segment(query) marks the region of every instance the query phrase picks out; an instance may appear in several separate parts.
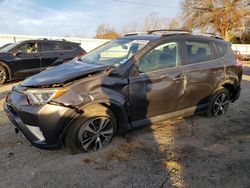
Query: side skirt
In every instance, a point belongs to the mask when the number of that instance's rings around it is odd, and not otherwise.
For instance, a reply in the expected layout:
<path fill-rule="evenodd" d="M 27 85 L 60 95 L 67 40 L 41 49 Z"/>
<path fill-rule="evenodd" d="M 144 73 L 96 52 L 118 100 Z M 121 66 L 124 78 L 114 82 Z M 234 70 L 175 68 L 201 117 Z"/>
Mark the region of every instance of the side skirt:
<path fill-rule="evenodd" d="M 138 121 L 131 122 L 133 128 L 136 128 L 144 126 L 153 124 L 154 123 L 160 122 L 171 118 L 179 117 L 193 115 L 199 113 L 205 112 L 208 106 L 208 104 L 204 104 L 202 105 L 191 107 L 184 109 L 173 112 L 168 113 L 160 115 L 155 116 L 153 117 L 147 118 L 140 120 L 136 120 Z"/>

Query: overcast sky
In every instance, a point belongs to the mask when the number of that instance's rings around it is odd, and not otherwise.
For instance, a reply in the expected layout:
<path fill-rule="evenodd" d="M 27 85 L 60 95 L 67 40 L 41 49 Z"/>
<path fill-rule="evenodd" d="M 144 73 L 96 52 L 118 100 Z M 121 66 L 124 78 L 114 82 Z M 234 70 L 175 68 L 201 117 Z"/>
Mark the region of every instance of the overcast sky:
<path fill-rule="evenodd" d="M 171 18 L 180 12 L 180 0 L 154 0 L 150 1 L 142 0 L 0 0 L 0 34 L 19 34 L 40 35 L 61 36 L 77 36 L 94 37 L 97 26 L 103 23 L 107 23 L 118 29 L 122 29 L 123 27 L 132 23 L 140 24 L 147 15 L 153 12 L 159 14 L 159 16 L 163 16 Z"/>

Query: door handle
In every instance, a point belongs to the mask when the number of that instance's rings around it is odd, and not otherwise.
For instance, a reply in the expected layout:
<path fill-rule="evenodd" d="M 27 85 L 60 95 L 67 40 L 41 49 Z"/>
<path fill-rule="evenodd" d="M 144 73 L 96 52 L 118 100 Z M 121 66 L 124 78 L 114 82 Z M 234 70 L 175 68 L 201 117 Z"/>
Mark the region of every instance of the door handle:
<path fill-rule="evenodd" d="M 173 81 L 176 81 L 186 79 L 186 76 L 179 76 L 171 79 L 175 80 Z"/>

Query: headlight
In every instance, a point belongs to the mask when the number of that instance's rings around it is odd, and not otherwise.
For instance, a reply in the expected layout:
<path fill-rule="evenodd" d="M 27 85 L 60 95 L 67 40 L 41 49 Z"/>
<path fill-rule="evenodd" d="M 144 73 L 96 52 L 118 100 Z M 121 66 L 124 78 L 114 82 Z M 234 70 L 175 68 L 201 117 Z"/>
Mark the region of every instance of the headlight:
<path fill-rule="evenodd" d="M 35 104 L 38 103 L 46 103 L 61 96 L 62 95 L 69 90 L 66 88 L 61 88 L 59 89 L 30 89 L 26 91 L 26 93 L 30 102 Z"/>

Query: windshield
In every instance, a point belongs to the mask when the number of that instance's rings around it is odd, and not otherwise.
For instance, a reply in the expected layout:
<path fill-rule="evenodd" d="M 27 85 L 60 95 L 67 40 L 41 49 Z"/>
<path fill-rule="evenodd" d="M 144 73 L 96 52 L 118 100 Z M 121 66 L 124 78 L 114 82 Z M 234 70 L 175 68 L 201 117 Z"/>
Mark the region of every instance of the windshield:
<path fill-rule="evenodd" d="M 101 65 L 107 65 L 122 64 L 126 62 L 129 59 L 136 53 L 146 45 L 149 41 L 145 40 L 141 40 L 123 39 L 117 39 L 111 41 L 88 53 L 79 59 L 79 60 L 87 63 L 91 63 Z"/>
<path fill-rule="evenodd" d="M 11 44 L 10 44 L 2 49 L 1 48 L 0 52 L 8 52 L 18 45 L 20 42 L 15 43 Z"/>

